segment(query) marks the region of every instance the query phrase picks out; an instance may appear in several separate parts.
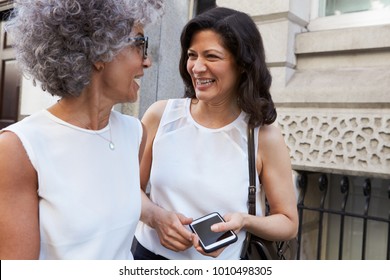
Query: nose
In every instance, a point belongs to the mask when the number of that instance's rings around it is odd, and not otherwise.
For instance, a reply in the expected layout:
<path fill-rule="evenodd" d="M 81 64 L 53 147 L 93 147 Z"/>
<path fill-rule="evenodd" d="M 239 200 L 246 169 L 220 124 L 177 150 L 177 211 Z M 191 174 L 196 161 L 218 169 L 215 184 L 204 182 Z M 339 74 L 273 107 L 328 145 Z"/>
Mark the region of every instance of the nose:
<path fill-rule="evenodd" d="M 192 68 L 193 73 L 198 73 L 205 72 L 207 69 L 206 65 L 202 60 L 198 58 L 194 63 L 193 67 Z"/>
<path fill-rule="evenodd" d="M 151 67 L 152 63 L 151 59 L 149 58 L 151 57 L 147 57 L 147 58 L 143 60 L 143 66 L 144 68 L 148 68 Z"/>

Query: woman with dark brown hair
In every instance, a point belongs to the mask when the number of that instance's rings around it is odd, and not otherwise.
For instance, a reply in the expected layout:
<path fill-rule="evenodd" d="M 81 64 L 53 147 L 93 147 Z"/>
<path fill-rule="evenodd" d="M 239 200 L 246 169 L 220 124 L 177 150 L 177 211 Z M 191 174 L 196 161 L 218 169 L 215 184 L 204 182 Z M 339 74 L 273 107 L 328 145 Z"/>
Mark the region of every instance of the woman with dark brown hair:
<path fill-rule="evenodd" d="M 289 153 L 280 130 L 273 124 L 276 118 L 276 111 L 270 93 L 271 77 L 266 65 L 262 39 L 254 22 L 247 14 L 226 8 L 214 8 L 199 15 L 187 23 L 182 32 L 180 70 L 186 89 L 185 98 L 158 102 L 151 106 L 142 119 L 147 131 L 147 138 L 144 155 L 141 161 L 141 186 L 145 189 L 150 182 L 150 200 L 145 195 L 140 224 L 136 232 L 137 244 L 134 259 L 206 259 L 210 257 L 221 259 L 239 259 L 246 230 L 269 240 L 287 240 L 297 235 L 298 219 Z M 232 230 L 238 234 L 238 242 L 208 254 L 199 246 L 198 237 L 190 232 L 188 226 L 193 220 L 212 212 L 220 212 L 227 222 L 213 225 L 211 229 L 216 232 Z M 249 215 L 247 205 L 249 178 L 248 172 L 247 131 L 249 125 L 255 130 L 257 185 L 256 201 L 258 210 L 256 216 Z M 265 193 L 272 213 L 265 217 Z"/>

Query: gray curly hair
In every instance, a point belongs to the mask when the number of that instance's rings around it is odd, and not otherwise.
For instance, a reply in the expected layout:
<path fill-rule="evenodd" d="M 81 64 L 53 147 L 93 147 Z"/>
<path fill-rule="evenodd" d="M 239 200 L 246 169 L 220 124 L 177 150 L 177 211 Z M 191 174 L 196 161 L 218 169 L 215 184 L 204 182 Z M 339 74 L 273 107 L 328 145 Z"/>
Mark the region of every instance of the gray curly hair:
<path fill-rule="evenodd" d="M 69 95 L 79 96 L 84 88 L 89 84 L 92 71 L 93 63 L 100 61 L 107 62 L 111 61 L 118 52 L 128 45 L 127 39 L 134 25 L 140 25 L 144 26 L 155 21 L 162 16 L 163 8 L 163 0 L 16 0 L 13 11 L 5 26 L 5 30 L 13 39 L 13 46 L 16 51 L 16 58 L 24 74 L 41 82 L 42 89 L 50 93 L 61 97 Z"/>

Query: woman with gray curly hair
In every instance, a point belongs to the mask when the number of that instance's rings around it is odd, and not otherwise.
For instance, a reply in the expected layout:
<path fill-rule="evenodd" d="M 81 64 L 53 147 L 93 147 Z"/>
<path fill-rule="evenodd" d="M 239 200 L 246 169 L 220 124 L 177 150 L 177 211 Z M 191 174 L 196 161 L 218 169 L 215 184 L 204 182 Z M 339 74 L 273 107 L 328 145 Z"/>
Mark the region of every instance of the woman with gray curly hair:
<path fill-rule="evenodd" d="M 44 90 L 60 99 L 56 104 L 0 131 L 0 237 L 0 259 L 133 259 L 130 249 L 141 210 L 141 200 L 139 170 L 139 159 L 144 146 L 142 125 L 138 119 L 120 114 L 112 109 L 115 104 L 136 101 L 139 87 L 139 80 L 151 63 L 147 55 L 148 38 L 144 36 L 144 26 L 157 20 L 162 14 L 164 0 L 16 0 L 14 10 L 6 25 L 6 30 L 13 40 L 18 62 L 24 74 L 39 82 Z"/>

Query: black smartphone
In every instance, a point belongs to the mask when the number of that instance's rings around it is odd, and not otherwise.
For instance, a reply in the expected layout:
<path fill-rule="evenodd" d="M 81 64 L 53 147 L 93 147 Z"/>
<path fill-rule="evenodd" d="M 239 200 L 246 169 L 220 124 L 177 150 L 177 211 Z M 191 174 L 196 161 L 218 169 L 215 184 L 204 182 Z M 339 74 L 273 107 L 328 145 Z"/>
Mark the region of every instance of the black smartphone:
<path fill-rule="evenodd" d="M 209 214 L 195 220 L 189 225 L 191 230 L 196 234 L 197 234 L 199 238 L 200 244 L 205 252 L 209 253 L 214 251 L 220 248 L 228 245 L 237 241 L 237 237 L 235 233 L 231 230 L 224 232 L 213 232 L 210 227 L 214 224 L 222 222 L 225 222 L 221 215 L 217 211 Z"/>

